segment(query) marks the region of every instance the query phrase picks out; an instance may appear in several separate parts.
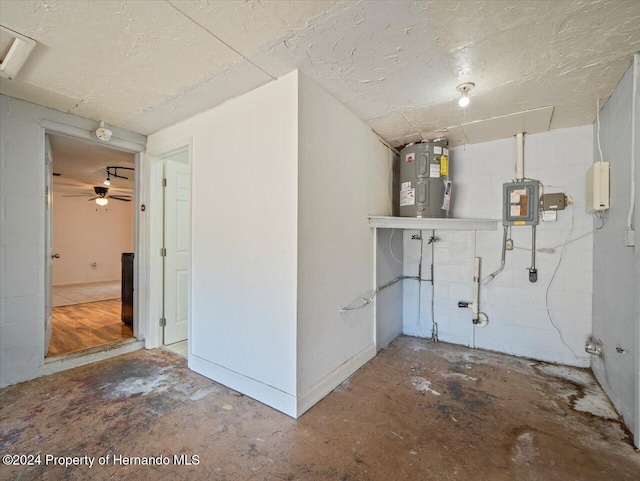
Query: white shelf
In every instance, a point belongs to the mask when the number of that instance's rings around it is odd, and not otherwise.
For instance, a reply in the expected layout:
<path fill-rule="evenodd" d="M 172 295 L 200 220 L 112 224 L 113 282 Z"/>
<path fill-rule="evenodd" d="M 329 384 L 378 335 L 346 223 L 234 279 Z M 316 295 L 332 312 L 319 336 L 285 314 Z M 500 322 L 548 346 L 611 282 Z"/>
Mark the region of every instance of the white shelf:
<path fill-rule="evenodd" d="M 369 223 L 371 227 L 380 228 L 408 229 L 413 230 L 496 230 L 498 226 L 499 221 L 490 219 L 471 219 L 451 218 L 447 219 L 441 218 L 423 218 L 401 217 L 369 216 Z"/>

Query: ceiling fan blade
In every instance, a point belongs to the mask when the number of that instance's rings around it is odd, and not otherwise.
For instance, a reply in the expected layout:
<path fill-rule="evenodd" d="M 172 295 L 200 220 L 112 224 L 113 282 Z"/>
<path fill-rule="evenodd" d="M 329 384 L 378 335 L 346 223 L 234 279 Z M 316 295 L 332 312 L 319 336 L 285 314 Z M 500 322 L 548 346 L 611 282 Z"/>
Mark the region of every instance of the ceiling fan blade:
<path fill-rule="evenodd" d="M 94 194 L 85 193 L 83 194 L 78 194 L 62 195 L 62 197 L 75 197 L 90 196 Z"/>
<path fill-rule="evenodd" d="M 98 198 L 100 197 L 96 196 L 93 196 L 95 197 L 91 197 L 91 198 L 87 200 L 89 201 L 93 201 Z"/>
<path fill-rule="evenodd" d="M 108 196 L 109 199 L 112 199 L 122 201 L 129 202 L 133 199 L 129 198 L 126 198 L 118 196 Z"/>

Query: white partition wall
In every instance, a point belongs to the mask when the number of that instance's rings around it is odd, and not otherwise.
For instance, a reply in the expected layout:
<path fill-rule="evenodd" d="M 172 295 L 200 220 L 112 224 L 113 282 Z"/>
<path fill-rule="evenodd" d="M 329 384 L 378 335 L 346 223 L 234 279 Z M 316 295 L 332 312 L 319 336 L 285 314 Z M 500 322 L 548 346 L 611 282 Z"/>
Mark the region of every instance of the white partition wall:
<path fill-rule="evenodd" d="M 148 137 L 149 151 L 174 139 L 193 138 L 192 187 L 192 305 L 189 367 L 204 375 L 297 418 L 375 354 L 373 308 L 368 308 L 347 317 L 338 310 L 373 285 L 373 231 L 367 225 L 367 214 L 386 214 L 388 153 L 370 129 L 341 104 L 295 71 L 247 94 Z"/>
<path fill-rule="evenodd" d="M 391 160 L 388 150 L 368 127 L 343 105 L 306 77 L 299 75 L 298 213 L 298 316 L 297 345 L 299 414 L 309 408 L 375 355 L 376 351 L 373 305 L 357 311 L 341 313 L 340 309 L 374 288 L 374 230 L 369 227 L 367 215 L 377 212 L 386 213 L 389 208 L 388 175 Z"/>
<path fill-rule="evenodd" d="M 193 138 L 192 175 L 192 304 L 189 366 L 197 372 L 294 416 L 296 412 L 296 248 L 297 200 L 297 74 L 293 73 L 215 108 L 150 136 L 149 150 L 172 139 Z"/>

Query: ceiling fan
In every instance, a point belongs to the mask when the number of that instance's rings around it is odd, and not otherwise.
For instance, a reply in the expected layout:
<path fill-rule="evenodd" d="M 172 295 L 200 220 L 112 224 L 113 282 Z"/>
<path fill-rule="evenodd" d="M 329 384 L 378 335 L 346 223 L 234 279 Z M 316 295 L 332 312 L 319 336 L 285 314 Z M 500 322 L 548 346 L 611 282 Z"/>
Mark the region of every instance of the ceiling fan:
<path fill-rule="evenodd" d="M 101 186 L 95 186 L 93 187 L 95 194 L 85 193 L 81 194 L 69 195 L 64 195 L 63 197 L 91 196 L 93 196 L 87 200 L 91 201 L 95 200 L 98 205 L 103 206 L 107 205 L 109 200 L 110 199 L 128 202 L 132 200 L 131 196 L 111 195 L 108 194 L 109 188 Z"/>

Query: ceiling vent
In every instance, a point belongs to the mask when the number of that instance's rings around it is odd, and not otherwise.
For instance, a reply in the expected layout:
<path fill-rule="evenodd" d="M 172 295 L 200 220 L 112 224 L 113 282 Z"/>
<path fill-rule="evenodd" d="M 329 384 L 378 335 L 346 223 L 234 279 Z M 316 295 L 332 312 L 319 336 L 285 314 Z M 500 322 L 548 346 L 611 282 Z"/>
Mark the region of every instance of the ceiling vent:
<path fill-rule="evenodd" d="M 5 27 L 0 25 L 0 74 L 10 79 L 14 79 L 25 63 L 28 57 L 36 45 L 36 41 Z"/>

